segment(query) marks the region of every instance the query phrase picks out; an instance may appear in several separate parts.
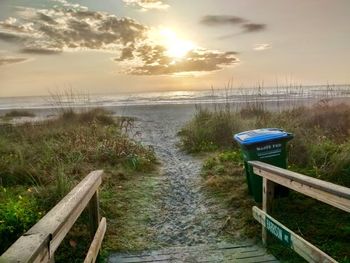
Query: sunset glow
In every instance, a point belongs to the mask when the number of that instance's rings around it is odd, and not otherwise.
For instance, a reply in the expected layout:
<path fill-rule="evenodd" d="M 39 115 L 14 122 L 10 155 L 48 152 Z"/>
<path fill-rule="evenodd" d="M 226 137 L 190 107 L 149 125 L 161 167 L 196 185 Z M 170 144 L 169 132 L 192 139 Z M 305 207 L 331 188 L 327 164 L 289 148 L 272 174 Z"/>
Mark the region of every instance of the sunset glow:
<path fill-rule="evenodd" d="M 304 0 L 287 1 L 271 0 L 267 1 L 255 0 L 205 0 L 198 2 L 163 0 L 117 0 L 113 1 L 41 0 L 34 1 L 12 0 L 0 1 L 0 97 L 30 95 L 46 95 L 47 91 L 70 84 L 74 89 L 92 93 L 146 92 L 155 91 L 210 89 L 212 87 L 222 88 L 228 80 L 233 78 L 238 86 L 251 86 L 261 82 L 268 86 L 290 82 L 306 85 L 331 84 L 343 84 L 349 82 L 350 53 L 350 32 L 348 11 L 350 7 L 350 1 L 338 0 L 334 5 L 332 1 Z"/>
<path fill-rule="evenodd" d="M 178 59 L 180 59 L 186 56 L 189 52 L 195 48 L 195 44 L 193 42 L 186 40 L 180 39 L 175 32 L 170 29 L 166 28 L 159 30 L 159 34 L 161 38 L 162 44 L 165 46 L 166 50 L 166 54 L 170 57 Z"/>

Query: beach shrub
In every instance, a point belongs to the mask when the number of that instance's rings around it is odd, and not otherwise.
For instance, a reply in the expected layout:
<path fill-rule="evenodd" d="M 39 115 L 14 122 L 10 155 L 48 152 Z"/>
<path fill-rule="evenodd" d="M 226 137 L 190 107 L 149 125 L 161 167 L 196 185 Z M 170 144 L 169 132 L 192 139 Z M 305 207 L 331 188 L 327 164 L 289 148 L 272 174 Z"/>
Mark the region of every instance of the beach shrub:
<path fill-rule="evenodd" d="M 113 206 L 119 202 L 119 198 L 126 198 L 121 194 L 115 196 L 119 186 L 132 178 L 139 172 L 147 173 L 154 169 L 156 162 L 155 154 L 152 148 L 141 145 L 141 143 L 131 139 L 123 130 L 123 125 L 119 122 L 124 118 L 115 118 L 108 112 L 102 109 L 94 109 L 90 111 L 74 112 L 64 111 L 55 119 L 33 124 L 29 123 L 21 125 L 0 127 L 0 185 L 6 188 L 7 193 L 11 193 L 11 198 L 1 199 L 0 212 L 1 227 L 0 234 L 2 239 L 8 241 L 0 242 L 0 254 L 15 240 L 35 223 L 40 217 L 38 210 L 43 214 L 50 209 L 63 197 L 84 177 L 91 171 L 103 169 L 105 173 L 104 184 L 101 191 L 108 191 L 108 194 L 101 194 L 101 206 L 105 214 L 117 209 Z M 74 255 L 74 253 L 67 253 L 63 250 L 56 258 L 71 262 L 73 260 L 63 255 Z M 107 240 L 110 232 L 116 232 L 112 224 L 107 231 Z M 82 236 L 81 231 L 73 232 L 73 236 Z M 26 189 L 36 189 L 29 196 Z M 72 246 L 63 243 L 63 248 Z M 78 257 L 77 262 L 82 261 Z M 105 195 L 110 197 L 105 199 Z"/>
<path fill-rule="evenodd" d="M 15 192 L 2 187 L 0 190 L 1 203 L 0 204 L 0 241 L 1 247 L 7 247 L 15 241 L 17 237 L 21 235 L 41 217 L 42 213 L 38 208 L 36 201 L 33 194 L 30 188 L 20 194 L 18 192 L 17 188 Z M 4 250 L 0 249 L 0 253 Z"/>

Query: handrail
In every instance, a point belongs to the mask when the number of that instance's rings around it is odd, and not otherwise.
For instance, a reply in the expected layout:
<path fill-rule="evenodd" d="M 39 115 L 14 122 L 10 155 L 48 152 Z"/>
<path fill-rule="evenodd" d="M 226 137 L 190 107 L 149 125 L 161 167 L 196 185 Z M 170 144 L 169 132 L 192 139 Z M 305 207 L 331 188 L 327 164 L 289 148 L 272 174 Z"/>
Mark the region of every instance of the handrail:
<path fill-rule="evenodd" d="M 0 262 L 54 262 L 54 253 L 75 222 L 87 205 L 89 206 L 91 230 L 93 236 L 98 228 L 100 221 L 98 198 L 98 189 L 102 181 L 103 171 L 93 171 L 88 175 L 76 186 L 53 208 L 40 220 L 14 243 L 0 258 Z"/>
<path fill-rule="evenodd" d="M 250 163 L 260 174 L 259 170 L 262 172 L 267 172 L 272 173 L 281 177 L 289 179 L 303 184 L 323 191 L 341 197 L 345 198 L 350 199 L 350 189 L 345 187 L 328 182 L 319 179 L 304 175 L 291 171 L 278 167 L 265 163 L 258 161 L 252 161 L 248 163 Z"/>
<path fill-rule="evenodd" d="M 350 212 L 350 188 L 348 188 L 307 176 L 278 167 L 258 161 L 249 161 L 249 164 L 253 166 L 253 170 L 254 174 L 263 177 L 263 195 L 262 210 L 255 206 L 253 208 L 253 215 L 256 220 L 262 224 L 262 239 L 264 244 L 268 242 L 267 230 L 283 243 L 291 248 L 309 262 L 337 262 L 328 255 L 293 232 L 269 215 L 272 209 L 274 194 L 274 184 L 276 183 L 323 202 L 338 208 L 346 212 Z"/>
<path fill-rule="evenodd" d="M 253 167 L 254 173 L 273 182 L 284 186 L 304 194 L 320 201 L 328 204 L 343 210 L 350 213 L 350 189 L 345 187 L 341 186 L 314 178 L 297 173 L 268 164 L 262 162 L 256 161 L 251 161 L 249 162 Z"/>

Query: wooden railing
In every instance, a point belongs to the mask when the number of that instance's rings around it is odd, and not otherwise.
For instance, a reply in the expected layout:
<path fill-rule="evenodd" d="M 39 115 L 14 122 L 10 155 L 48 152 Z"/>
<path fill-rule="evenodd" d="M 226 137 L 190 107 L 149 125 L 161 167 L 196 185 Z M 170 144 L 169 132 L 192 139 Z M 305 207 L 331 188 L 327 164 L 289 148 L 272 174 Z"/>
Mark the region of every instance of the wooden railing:
<path fill-rule="evenodd" d="M 69 193 L 53 208 L 39 221 L 28 231 L 17 240 L 0 258 L 0 262 L 54 262 L 54 254 L 64 238 L 84 209 L 88 206 L 90 218 L 90 229 L 93 240 L 91 244 L 87 255 L 84 262 L 87 263 L 95 262 L 99 252 L 100 248 L 106 229 L 106 219 L 102 218 L 100 221 L 99 206 L 98 189 L 102 181 L 102 177 L 103 171 L 94 171 L 88 175 Z"/>
<path fill-rule="evenodd" d="M 324 181 L 297 173 L 257 161 L 248 162 L 253 166 L 253 170 L 255 174 L 263 177 L 263 195 L 262 210 L 255 206 L 253 208 L 253 215 L 256 220 L 262 224 L 262 240 L 265 245 L 268 239 L 267 233 L 269 232 L 287 246 L 291 248 L 302 257 L 309 262 L 321 263 L 330 262 L 337 262 L 337 261 L 286 227 L 269 215 L 272 209 L 274 196 L 274 183 L 279 184 L 303 194 L 340 209 L 346 212 L 350 212 L 350 188 L 348 188 Z"/>

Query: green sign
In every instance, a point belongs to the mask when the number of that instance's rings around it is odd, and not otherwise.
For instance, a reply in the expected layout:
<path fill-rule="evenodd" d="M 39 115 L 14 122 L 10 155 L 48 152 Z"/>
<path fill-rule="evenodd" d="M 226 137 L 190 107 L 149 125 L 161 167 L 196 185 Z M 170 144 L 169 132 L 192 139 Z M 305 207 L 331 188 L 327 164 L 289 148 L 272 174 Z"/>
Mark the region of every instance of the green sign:
<path fill-rule="evenodd" d="M 275 223 L 267 217 L 265 217 L 265 225 L 266 229 L 278 239 L 285 245 L 291 247 L 292 244 L 291 237 L 290 233 L 286 230 L 280 226 Z"/>

